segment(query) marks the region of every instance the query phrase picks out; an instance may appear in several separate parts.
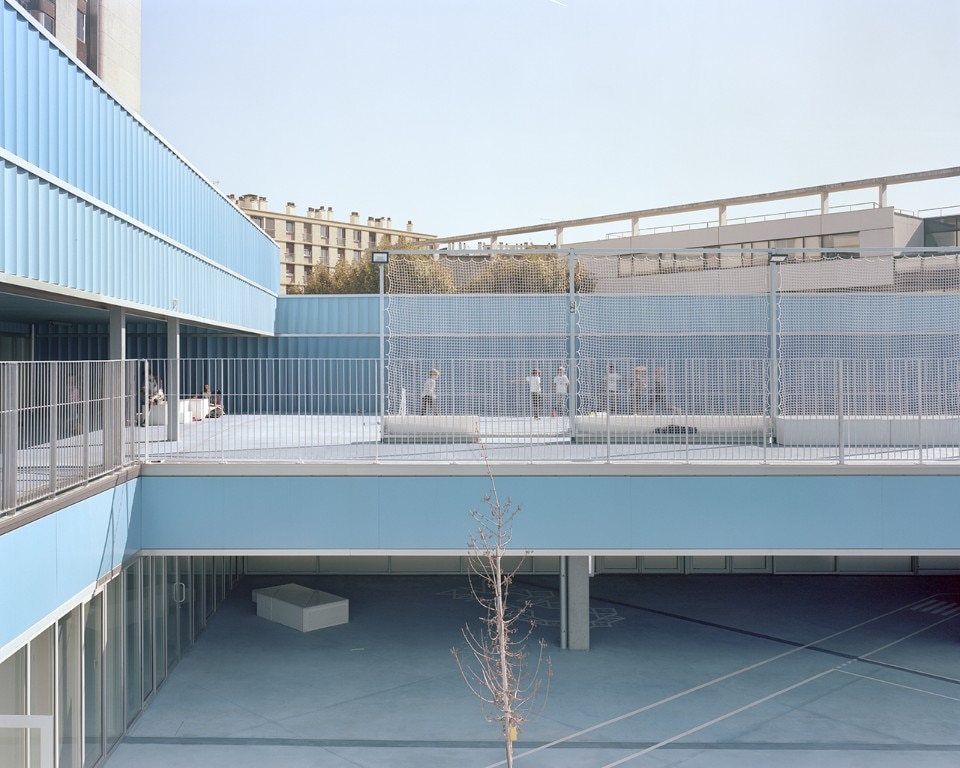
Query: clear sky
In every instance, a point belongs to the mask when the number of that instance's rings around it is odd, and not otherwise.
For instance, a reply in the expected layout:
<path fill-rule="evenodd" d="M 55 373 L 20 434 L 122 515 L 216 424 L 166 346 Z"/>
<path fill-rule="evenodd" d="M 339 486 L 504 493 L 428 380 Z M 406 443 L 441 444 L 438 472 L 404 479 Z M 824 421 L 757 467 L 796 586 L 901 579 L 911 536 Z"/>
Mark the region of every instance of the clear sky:
<path fill-rule="evenodd" d="M 142 116 L 225 193 L 265 195 L 272 209 L 333 206 L 336 218 L 391 216 L 396 227 L 412 218 L 417 231 L 447 235 L 869 177 L 960 165 L 960 2 L 949 0 L 561 0 L 142 0 Z M 960 204 L 960 181 L 891 189 L 890 203 L 908 209 Z M 865 190 L 849 202 L 871 199 Z"/>

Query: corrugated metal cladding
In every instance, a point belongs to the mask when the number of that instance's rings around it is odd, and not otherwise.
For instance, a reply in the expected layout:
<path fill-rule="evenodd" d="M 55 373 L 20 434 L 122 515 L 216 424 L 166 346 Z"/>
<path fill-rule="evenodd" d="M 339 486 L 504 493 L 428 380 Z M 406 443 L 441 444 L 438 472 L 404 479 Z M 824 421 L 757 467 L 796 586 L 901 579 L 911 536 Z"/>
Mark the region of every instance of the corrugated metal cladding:
<path fill-rule="evenodd" d="M 379 296 L 371 295 L 328 296 L 324 295 L 282 296 L 278 301 L 275 333 L 279 335 L 316 334 L 379 334 Z M 389 296 L 384 300 L 389 303 Z"/>
<path fill-rule="evenodd" d="M 0 10 L 0 145 L 9 155 L 3 166 L 3 270 L 17 275 L 85 290 L 104 296 L 262 331 L 273 331 L 274 296 L 279 290 L 278 247 L 243 214 L 178 157 L 174 151 L 123 108 L 5 1 Z M 33 165 L 57 179 L 51 184 L 31 172 Z M 94 199 L 84 200 L 59 187 L 60 182 Z M 193 251 L 237 274 L 233 276 L 187 251 Z M 159 232 L 176 246 L 143 231 L 143 227 Z M 134 220 L 130 222 L 103 210 L 106 206 Z"/>

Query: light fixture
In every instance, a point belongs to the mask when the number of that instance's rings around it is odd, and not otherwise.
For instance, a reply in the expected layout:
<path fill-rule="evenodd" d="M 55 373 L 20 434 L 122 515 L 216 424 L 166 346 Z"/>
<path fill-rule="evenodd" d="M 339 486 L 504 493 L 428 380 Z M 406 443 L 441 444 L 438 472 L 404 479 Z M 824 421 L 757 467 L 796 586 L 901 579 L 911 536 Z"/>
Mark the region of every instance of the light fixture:
<path fill-rule="evenodd" d="M 782 264 L 787 260 L 788 256 L 786 253 L 771 252 L 769 255 L 769 263 L 774 264 Z"/>
<path fill-rule="evenodd" d="M 377 264 L 387 264 L 389 261 L 389 252 L 385 251 L 373 251 L 371 254 L 372 263 Z"/>

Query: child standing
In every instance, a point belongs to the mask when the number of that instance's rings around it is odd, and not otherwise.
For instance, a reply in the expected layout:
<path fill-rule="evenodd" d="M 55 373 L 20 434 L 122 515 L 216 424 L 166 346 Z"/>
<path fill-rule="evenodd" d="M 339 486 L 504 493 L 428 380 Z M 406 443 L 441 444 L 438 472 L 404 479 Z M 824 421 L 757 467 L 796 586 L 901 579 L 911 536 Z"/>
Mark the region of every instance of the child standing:
<path fill-rule="evenodd" d="M 565 372 L 564 366 L 560 366 L 557 370 L 557 373 L 553 380 L 554 385 L 555 405 L 556 413 L 561 416 L 566 415 L 566 410 L 569 385 L 569 379 Z"/>
<path fill-rule="evenodd" d="M 422 388 L 421 409 L 420 415 L 426 415 L 428 408 L 432 411 L 433 415 L 438 415 L 438 410 L 436 402 L 436 388 L 437 382 L 440 376 L 440 372 L 434 367 L 429 372 L 428 376 L 424 383 Z"/>

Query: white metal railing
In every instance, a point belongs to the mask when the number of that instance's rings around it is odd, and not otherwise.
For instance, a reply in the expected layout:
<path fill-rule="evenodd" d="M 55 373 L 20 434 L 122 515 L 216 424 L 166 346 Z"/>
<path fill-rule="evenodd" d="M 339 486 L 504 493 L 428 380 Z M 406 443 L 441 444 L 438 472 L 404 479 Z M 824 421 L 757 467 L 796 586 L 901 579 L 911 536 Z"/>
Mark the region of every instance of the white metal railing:
<path fill-rule="evenodd" d="M 129 427 L 136 412 L 137 364 L 118 361 L 42 362 L 0 363 L 0 502 L 0 514 L 57 494 L 138 461 L 140 436 Z"/>
<path fill-rule="evenodd" d="M 782 359 L 772 377 L 768 359 L 684 359 L 665 364 L 642 383 L 623 379 L 612 389 L 594 372 L 613 364 L 626 372 L 635 361 L 577 359 L 578 374 L 567 397 L 554 391 L 551 376 L 544 376 L 541 397 L 532 397 L 528 383 L 512 374 L 529 366 L 529 360 L 442 360 L 431 363 L 443 370 L 433 404 L 422 401 L 420 380 L 385 371 L 386 397 L 380 397 L 380 365 L 377 359 L 213 359 L 0 364 L 0 451 L 4 515 L 126 466 L 149 461 L 183 462 L 472 463 L 486 459 L 494 462 L 845 463 L 960 462 L 960 360 L 894 359 L 882 360 Z M 545 371 L 554 371 L 564 360 L 534 361 Z"/>
<path fill-rule="evenodd" d="M 821 207 L 805 209 L 775 212 L 764 214 L 757 214 L 733 218 L 727 218 L 723 223 L 727 225 L 765 222 L 804 217 L 821 213 Z M 718 227 L 721 223 L 719 218 L 694 222 L 660 225 L 638 229 L 637 236 L 646 235 L 688 231 Z M 875 202 L 862 202 L 829 207 L 828 213 L 850 212 L 860 210 L 870 210 L 878 208 L 879 204 Z M 629 230 L 609 233 L 605 234 L 605 239 L 620 239 L 633 236 L 633 232 Z"/>

